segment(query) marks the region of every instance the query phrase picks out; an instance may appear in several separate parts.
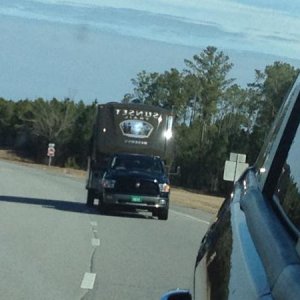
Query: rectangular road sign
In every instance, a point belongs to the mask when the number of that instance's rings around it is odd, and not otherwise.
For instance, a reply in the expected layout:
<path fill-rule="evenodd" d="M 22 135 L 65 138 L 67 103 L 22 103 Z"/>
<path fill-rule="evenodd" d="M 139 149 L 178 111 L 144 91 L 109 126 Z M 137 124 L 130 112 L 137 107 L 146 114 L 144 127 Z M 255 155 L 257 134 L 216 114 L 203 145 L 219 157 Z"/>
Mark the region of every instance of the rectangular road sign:
<path fill-rule="evenodd" d="M 231 161 L 226 161 L 223 175 L 223 179 L 226 181 L 233 181 L 233 182 L 237 181 L 242 174 L 246 169 L 249 166 L 248 163 L 244 163 Z"/>

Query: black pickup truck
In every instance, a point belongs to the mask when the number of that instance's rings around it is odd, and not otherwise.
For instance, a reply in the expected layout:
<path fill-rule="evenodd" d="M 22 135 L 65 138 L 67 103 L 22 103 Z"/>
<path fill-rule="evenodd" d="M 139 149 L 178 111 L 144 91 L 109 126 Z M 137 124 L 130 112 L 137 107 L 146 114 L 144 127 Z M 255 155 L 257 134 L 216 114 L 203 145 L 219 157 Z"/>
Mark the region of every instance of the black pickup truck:
<path fill-rule="evenodd" d="M 184 290 L 170 291 L 162 297 L 163 300 L 210 299 L 258 299 L 295 300 L 300 299 L 300 125 L 300 75 L 296 80 L 280 110 L 256 162 L 252 167 L 246 170 L 234 186 L 231 196 L 225 200 L 217 216 L 216 221 L 212 223 L 202 241 L 196 258 L 192 291 Z"/>
<path fill-rule="evenodd" d="M 166 220 L 168 217 L 169 195 L 170 189 L 169 180 L 162 162 L 160 158 L 155 156 L 150 156 L 138 154 L 124 153 L 113 155 L 109 166 L 102 179 L 103 193 L 103 197 L 101 200 L 101 205 L 104 210 L 110 207 L 119 207 L 141 209 L 151 211 L 153 215 L 158 217 L 158 219 Z"/>
<path fill-rule="evenodd" d="M 88 176 L 86 187 L 88 191 L 87 200 L 87 205 L 93 205 L 95 197 L 99 199 L 100 210 L 106 211 L 110 208 L 131 208 L 147 210 L 159 219 L 168 220 L 168 214 L 170 185 L 168 177 L 169 166 L 172 156 L 172 131 L 173 117 L 170 111 L 157 107 L 141 104 L 126 104 L 111 102 L 110 103 L 98 105 L 90 146 Z"/>

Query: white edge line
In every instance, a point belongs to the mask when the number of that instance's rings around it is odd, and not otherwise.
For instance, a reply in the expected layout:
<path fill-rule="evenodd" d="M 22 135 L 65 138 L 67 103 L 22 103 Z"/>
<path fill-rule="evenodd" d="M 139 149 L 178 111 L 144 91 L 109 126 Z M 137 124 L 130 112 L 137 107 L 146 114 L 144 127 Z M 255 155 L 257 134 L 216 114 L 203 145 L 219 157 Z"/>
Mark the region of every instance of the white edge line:
<path fill-rule="evenodd" d="M 87 271 L 84 275 L 83 279 L 81 283 L 81 288 L 84 289 L 93 289 L 96 276 L 96 274 L 94 273 L 89 273 Z"/>
<path fill-rule="evenodd" d="M 209 225 L 210 223 L 210 222 L 197 218 L 187 214 L 175 211 L 176 210 L 170 210 L 174 213 L 181 216 L 191 219 L 195 221 Z"/>

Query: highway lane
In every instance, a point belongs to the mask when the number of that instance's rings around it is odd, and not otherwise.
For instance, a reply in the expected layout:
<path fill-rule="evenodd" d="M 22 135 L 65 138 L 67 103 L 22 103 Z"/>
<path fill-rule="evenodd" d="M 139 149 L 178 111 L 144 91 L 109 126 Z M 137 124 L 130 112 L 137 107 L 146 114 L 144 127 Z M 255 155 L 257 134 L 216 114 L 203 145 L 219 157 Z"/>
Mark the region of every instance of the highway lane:
<path fill-rule="evenodd" d="M 52 173 L 48 174 L 41 170 L 19 166 L 1 161 L 0 166 L 0 261 L 1 268 L 0 277 L 1 299 L 79 299 L 85 292 L 79 288 L 83 273 L 89 266 L 92 250 L 89 244 L 92 236 L 87 214 L 78 212 L 84 211 L 85 206 L 81 203 L 84 195 L 82 184 L 68 178 L 59 177 Z"/>
<path fill-rule="evenodd" d="M 87 209 L 85 205 L 86 193 L 83 180 L 70 177 L 50 171 L 47 167 L 39 169 L 18 165 L 0 160 L 0 282 L 1 298 L 6 299 L 123 299 L 158 299 L 163 292 L 176 287 L 191 288 L 194 261 L 198 247 L 207 227 L 209 215 L 171 206 L 169 220 L 165 222 L 154 219 L 148 214 L 115 213 L 103 216 L 95 209 Z"/>

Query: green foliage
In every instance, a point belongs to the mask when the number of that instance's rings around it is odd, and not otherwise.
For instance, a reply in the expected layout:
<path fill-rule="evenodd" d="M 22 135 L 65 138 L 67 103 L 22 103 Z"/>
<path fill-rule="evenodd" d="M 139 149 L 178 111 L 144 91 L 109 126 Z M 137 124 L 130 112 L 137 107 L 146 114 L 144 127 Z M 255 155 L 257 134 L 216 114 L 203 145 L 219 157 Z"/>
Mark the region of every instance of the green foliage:
<path fill-rule="evenodd" d="M 70 139 L 65 149 L 65 158 L 72 156 L 77 165 L 82 168 L 86 168 L 87 159 L 88 155 L 88 147 L 91 136 L 93 124 L 95 119 L 96 103 L 86 106 L 81 100 L 76 106 L 76 112 L 74 118 L 74 123 L 71 130 L 70 135 Z"/>
<path fill-rule="evenodd" d="M 172 109 L 176 117 L 175 142 L 176 163 L 181 166 L 183 176 L 176 183 L 187 187 L 196 188 L 215 193 L 225 191 L 226 186 L 222 178 L 225 161 L 229 158 L 230 152 L 245 153 L 250 163 L 254 163 L 273 118 L 281 104 L 285 94 L 299 71 L 287 63 L 275 62 L 272 66 L 267 66 L 263 72 L 256 70 L 256 81 L 246 88 L 242 88 L 234 83 L 234 79 L 228 77 L 229 72 L 233 66 L 228 56 L 214 47 L 209 46 L 198 55 L 194 55 L 191 60 L 185 59 L 186 68 L 181 72 L 176 69 L 172 69 L 163 73 L 148 73 L 144 71 L 138 74 L 136 79 L 131 80 L 134 86 L 133 94 L 125 94 L 123 101 L 127 103 L 134 99 L 139 99 L 141 103 L 146 103 Z"/>
<path fill-rule="evenodd" d="M 122 101 L 124 103 L 128 103 L 133 100 L 137 100 L 142 103 L 161 107 L 172 110 L 177 119 L 181 119 L 185 112 L 186 102 L 186 98 L 184 86 L 184 78 L 183 74 L 173 67 L 170 71 L 166 71 L 162 74 L 156 73 L 147 73 L 143 71 L 137 74 L 137 78 L 132 80 L 133 86 L 134 84 L 134 89 L 132 94 L 129 93 L 125 95 Z"/>
<path fill-rule="evenodd" d="M 212 122 L 212 118 L 218 112 L 217 104 L 219 100 L 224 94 L 233 81 L 233 79 L 227 79 L 228 73 L 232 68 L 233 64 L 229 62 L 229 57 L 222 52 L 217 51 L 217 48 L 209 46 L 200 53 L 200 55 L 194 55 L 193 60 L 185 60 L 185 64 L 189 68 L 185 70 L 188 77 L 189 84 L 193 87 L 190 91 L 190 99 L 194 99 L 196 104 L 197 114 L 202 120 L 208 124 Z"/>
<path fill-rule="evenodd" d="M 295 79 L 299 71 L 292 66 L 286 63 L 278 62 L 274 62 L 274 64 L 266 67 L 264 72 L 257 73 L 258 79 L 258 90 L 261 92 L 262 96 L 260 104 L 261 104 L 260 113 L 258 117 L 258 121 L 259 125 L 270 124 L 274 120 L 275 116 L 285 97 L 292 83 Z"/>
<path fill-rule="evenodd" d="M 299 71 L 289 64 L 277 61 L 270 65 L 265 67 L 264 71 L 260 71 L 256 70 L 256 79 L 255 83 L 249 85 L 251 91 L 253 95 L 254 102 L 257 108 L 257 115 L 251 136 L 252 143 L 249 147 L 249 154 L 252 159 L 256 158 L 271 125 L 283 101 Z"/>
<path fill-rule="evenodd" d="M 50 101 L 39 98 L 33 101 L 23 100 L 16 102 L 0 99 L 0 146 L 17 150 L 20 154 L 40 162 L 44 162 L 46 158 L 48 143 L 55 143 L 56 150 L 54 163 L 61 166 L 67 164 L 84 168 L 86 167 L 88 152 L 88 145 L 91 134 L 94 119 L 96 102 L 90 105 L 85 105 L 82 101 L 75 103 L 68 99 L 61 101 L 54 98 Z"/>
<path fill-rule="evenodd" d="M 32 122 L 32 133 L 37 136 L 39 136 L 44 139 L 48 142 L 65 144 L 70 137 L 70 130 L 74 124 L 75 118 L 75 107 L 74 103 L 68 100 L 60 101 L 54 98 L 50 101 L 45 101 L 42 99 L 38 99 L 33 103 L 32 108 L 32 118 L 27 120 Z"/>
<path fill-rule="evenodd" d="M 80 168 L 76 162 L 76 159 L 73 157 L 68 157 L 66 162 L 65 164 L 65 168 L 80 169 Z"/>
<path fill-rule="evenodd" d="M 133 91 L 124 95 L 122 103 L 129 103 L 133 101 L 162 107 L 171 110 L 175 116 L 174 149 L 176 164 L 181 166 L 182 177 L 176 179 L 177 184 L 187 187 L 215 193 L 224 193 L 228 185 L 222 180 L 225 161 L 229 158 L 230 152 L 245 153 L 251 165 L 254 162 L 270 126 L 292 82 L 296 77 L 299 70 L 286 63 L 278 62 L 266 67 L 263 71 L 255 70 L 256 78 L 254 83 L 249 84 L 247 88 L 243 88 L 234 83 L 234 79 L 229 77 L 229 73 L 233 65 L 230 61 L 229 57 L 215 47 L 209 46 L 190 60 L 185 60 L 185 69 L 181 71 L 173 68 L 162 73 L 154 72 L 148 73 L 144 70 L 137 74 L 136 78 L 132 79 Z M 54 98 L 50 101 L 39 98 L 33 101 L 27 99 L 14 102 L 0 98 L 0 146 L 14 149 L 37 161 L 45 161 L 48 143 L 56 143 L 56 154 L 54 163 L 58 165 L 76 168 L 86 168 L 88 153 L 88 147 L 96 110 L 96 101 L 88 106 L 82 101 L 75 103 L 69 99 L 59 100 Z"/>
<path fill-rule="evenodd" d="M 14 134 L 12 126 L 13 108 L 13 103 L 2 98 L 0 98 L 0 143 L 5 146 L 9 146 L 11 144 L 14 137 Z"/>

